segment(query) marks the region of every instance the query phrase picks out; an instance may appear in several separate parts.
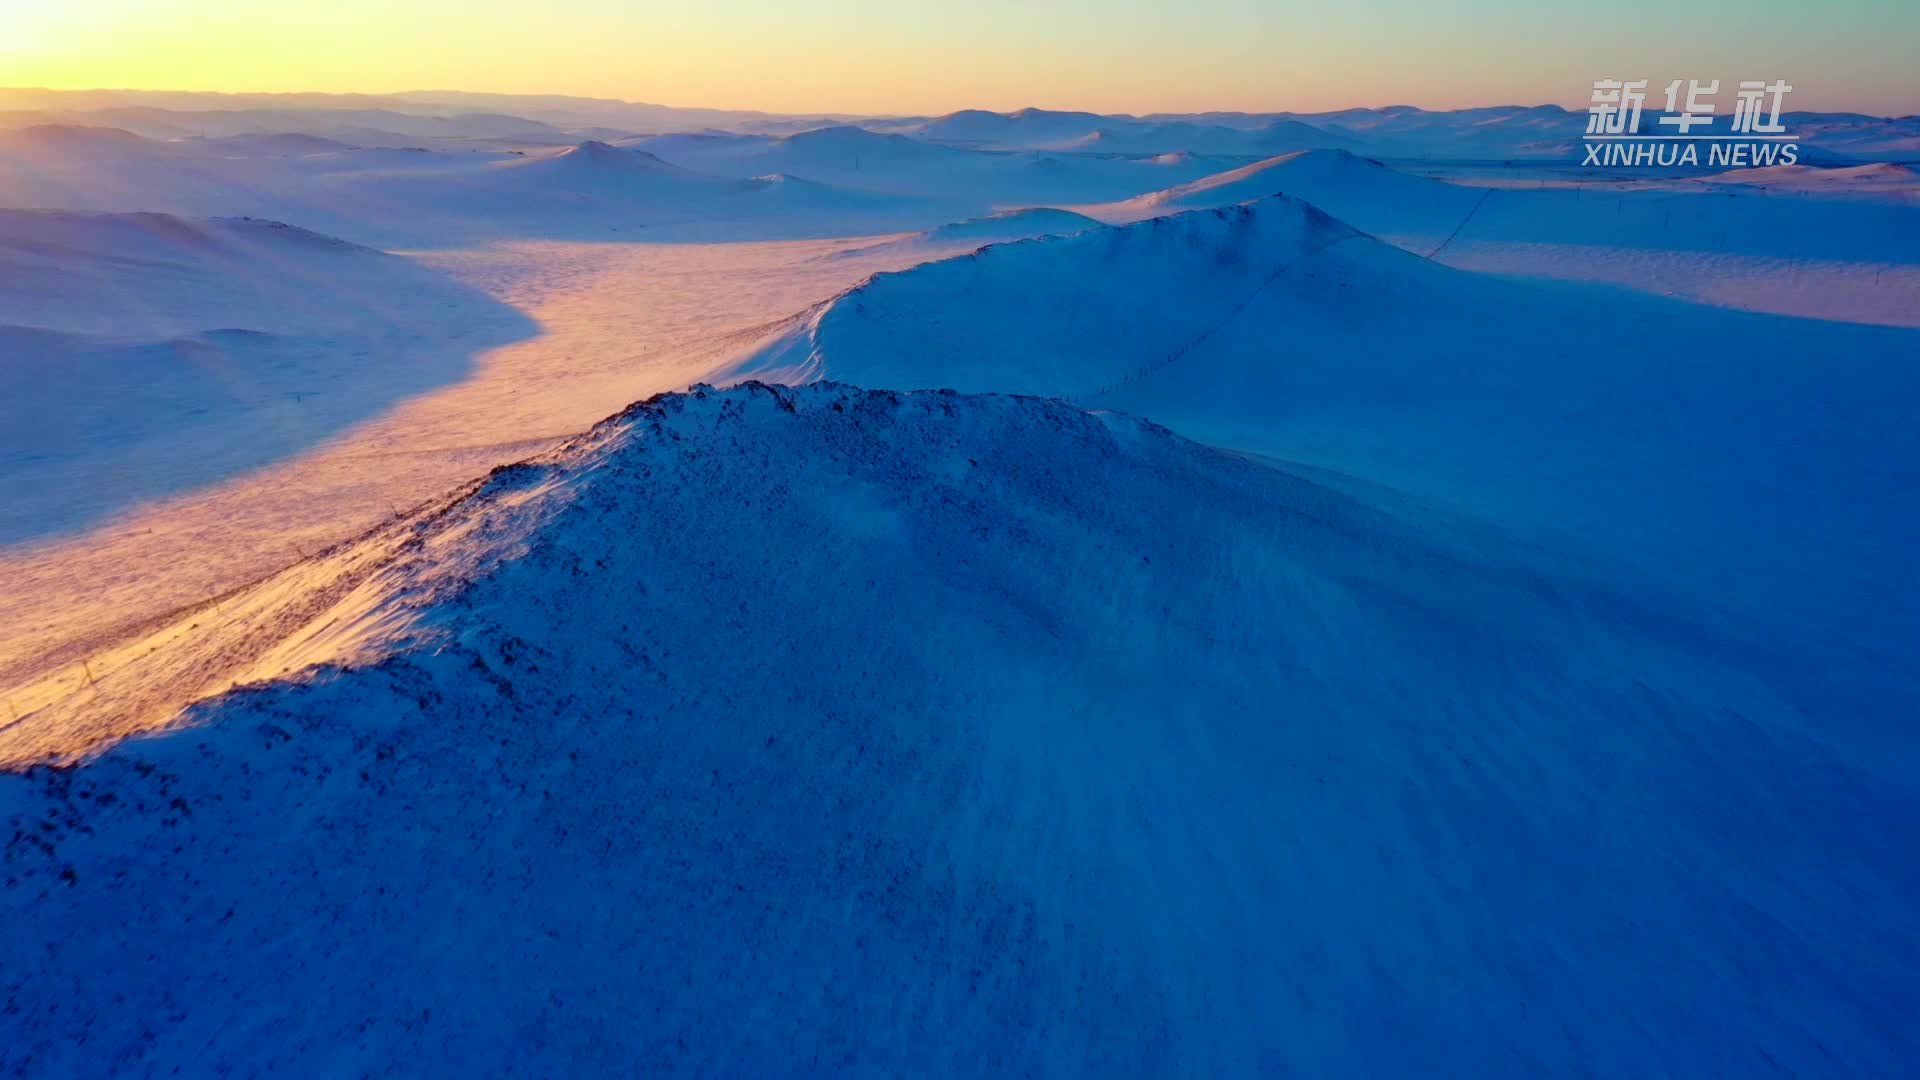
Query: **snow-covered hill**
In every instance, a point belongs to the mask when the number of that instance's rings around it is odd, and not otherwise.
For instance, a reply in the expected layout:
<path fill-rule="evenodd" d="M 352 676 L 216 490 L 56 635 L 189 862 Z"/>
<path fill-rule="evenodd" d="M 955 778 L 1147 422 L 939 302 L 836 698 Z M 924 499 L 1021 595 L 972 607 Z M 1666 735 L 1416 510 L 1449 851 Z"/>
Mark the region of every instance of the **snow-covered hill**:
<path fill-rule="evenodd" d="M 911 128 L 917 136 L 938 142 L 1004 148 L 1030 148 L 1060 144 L 1085 137 L 1107 126 L 1120 126 L 1113 123 L 1117 118 L 1086 112 L 1028 108 L 1006 113 L 974 109 L 962 110 L 915 124 Z"/>
<path fill-rule="evenodd" d="M 841 122 L 557 98 L 437 94 L 354 98 L 1 91 L 0 173 L 0 231 L 0 840 L 0 1074 L 527 1073 L 1215 1075 L 1901 1075 L 1920 1052 L 1905 1020 L 1920 992 L 1920 872 L 1914 865 L 1920 506 L 1920 205 L 1829 193 L 1904 190 L 1902 166 L 1625 180 L 1489 161 L 1386 165 L 1389 154 L 1573 156 L 1582 116 L 1559 107 L 1117 117 L 1035 110 Z M 1897 149 L 1913 118 L 1789 117 L 1831 145 Z"/>
<path fill-rule="evenodd" d="M 828 378 L 857 385 L 908 388 L 942 387 L 971 392 L 1009 391 L 1067 398 L 1120 379 L 1149 359 L 1171 354 L 1229 318 L 1277 272 L 1341 242 L 1383 246 L 1304 203 L 1280 197 L 1253 206 L 1147 221 L 1123 228 L 991 246 L 974 254 L 875 278 L 797 322 L 791 332 L 747 358 L 726 375 L 799 379 Z"/>
<path fill-rule="evenodd" d="M 873 386 L 1034 393 L 1144 416 L 1206 443 L 1312 465 L 1419 495 L 1435 505 L 1641 572 L 1746 618 L 1789 655 L 1818 656 L 1846 679 L 1810 683 L 1809 696 L 1892 693 L 1881 670 L 1914 638 L 1912 625 L 1881 602 L 1887 589 L 1920 591 L 1920 579 L 1902 554 L 1920 530 L 1905 493 L 1920 483 L 1908 417 L 1920 394 L 1920 332 L 1753 315 L 1600 288 L 1529 282 L 1458 272 L 1377 241 L 1296 200 L 1278 197 L 1070 237 L 1007 244 L 874 279 L 810 314 L 726 375 L 795 381 L 823 378 Z"/>
<path fill-rule="evenodd" d="M 944 225 L 923 233 L 926 240 L 937 243 L 956 242 L 990 243 L 1046 235 L 1067 236 L 1103 227 L 1101 222 L 1081 214 L 1048 208 L 1029 208 Z"/>
<path fill-rule="evenodd" d="M 1554 105 L 1514 105 L 1447 110 L 1394 106 L 1312 113 L 1220 111 L 1139 116 L 1030 108 L 1005 113 L 970 109 L 936 117 L 787 116 L 556 96 L 442 92 L 396 95 L 232 95 L 100 90 L 66 91 L 0 88 L 0 129 L 42 123 L 122 127 L 161 140 L 290 132 L 337 139 L 363 146 L 512 149 L 565 145 L 585 137 L 613 140 L 639 133 L 795 134 L 828 126 L 851 126 L 951 145 L 1004 150 L 1054 149 L 1092 140 L 1113 151 L 1154 153 L 1178 151 L 1264 155 L 1309 148 L 1342 147 L 1378 156 L 1437 159 L 1577 159 L 1587 113 Z M 1920 117 L 1792 111 L 1781 121 L 1798 136 L 1804 158 L 1837 162 L 1910 161 L 1920 155 Z"/>
<path fill-rule="evenodd" d="M 1220 155 L 1256 156 L 1319 148 L 1340 148 L 1354 144 L 1353 138 L 1291 120 L 1279 120 L 1257 127 L 1245 128 L 1180 121 L 1147 123 L 1125 118 L 1123 123 L 1108 121 L 1084 135 L 1064 140 L 1022 136 L 1012 132 L 1000 141 L 1002 148 L 1010 148 L 1116 154 L 1155 154 L 1175 152 Z"/>
<path fill-rule="evenodd" d="M 872 245 L 844 250 L 833 255 L 837 260 L 883 253 L 918 254 L 931 258 L 991 244 L 1036 237 L 1068 236 L 1106 227 L 1102 222 L 1082 214 L 1052 208 L 1037 207 L 1010 211 L 952 223 Z"/>
<path fill-rule="evenodd" d="M 247 219 L 193 220 L 158 214 L 90 214 L 0 210 L 0 504 L 0 542 L 12 543 L 67 530 L 133 503 L 224 477 L 308 446 L 403 397 L 457 378 L 480 350 L 530 335 L 534 325 L 518 313 L 415 262 L 279 223 Z"/>
<path fill-rule="evenodd" d="M 0 1067 L 49 1074 L 328 1067 L 358 1073 L 394 1063 L 574 1074 L 624 1064 L 660 1071 L 1418 1073 L 1440 1061 L 1473 1074 L 1685 1068 L 1893 1075 L 1919 1050 L 1899 1016 L 1917 962 L 1906 927 L 1917 880 L 1898 828 L 1920 805 L 1860 749 L 1864 723 L 1813 726 L 1782 668 L 1709 612 L 1419 508 L 1194 445 L 1146 423 L 1032 399 L 751 386 L 637 406 L 554 456 L 499 471 L 470 491 L 186 616 L 94 669 L 83 691 L 139 707 L 326 659 L 346 663 L 208 700 L 183 731 L 124 743 L 84 768 L 0 776 L 0 815 L 10 827 L 0 905 L 12 963 L 0 968 Z"/>
<path fill-rule="evenodd" d="M 427 234 L 467 239 L 532 235 L 574 238 L 740 239 L 779 236 L 837 236 L 899 231 L 937 216 L 917 197 L 857 189 L 781 174 L 738 177 L 684 167 L 644 150 L 589 140 L 576 146 L 457 171 L 427 169 L 343 178 L 337 188 L 378 209 L 373 219 L 398 222 Z"/>
<path fill-rule="evenodd" d="M 1076 207 L 1104 220 L 1124 223 L 1183 209 L 1224 206 L 1279 192 L 1302 198 L 1360 229 L 1421 255 L 1436 255 L 1452 266 L 1514 275 L 1596 282 L 1740 309 L 1900 326 L 1920 326 L 1920 206 L 1905 198 L 1812 198 L 1807 193 L 1867 192 L 1877 176 L 1885 191 L 1900 191 L 1895 165 L 1836 171 L 1830 187 L 1801 180 L 1778 191 L 1766 183 L 1718 183 L 1736 176 L 1609 182 L 1586 175 L 1573 180 L 1484 177 L 1480 186 L 1417 175 L 1336 149 L 1282 155 L 1116 203 Z"/>
<path fill-rule="evenodd" d="M 1455 220 L 1469 211 L 1483 192 L 1396 171 L 1379 162 L 1340 150 L 1308 150 L 1275 156 L 1099 209 L 1103 215 L 1119 220 L 1135 220 L 1184 210 L 1222 207 L 1277 194 L 1293 195 L 1317 203 L 1330 201 L 1343 210 L 1352 210 L 1370 231 L 1389 236 L 1405 231 L 1409 226 L 1435 228 L 1438 222 Z M 1392 216 L 1407 215 L 1403 223 Z"/>
<path fill-rule="evenodd" d="M 657 152 L 695 168 L 739 177 L 781 173 L 884 190 L 927 192 L 924 180 L 950 170 L 974 171 L 989 160 L 982 155 L 897 135 L 876 133 L 852 126 L 835 126 L 773 139 L 756 138 L 664 140 L 657 143 Z"/>
<path fill-rule="evenodd" d="M 1909 264 L 1920 259 L 1920 208 L 1882 203 L 1767 199 L 1759 192 L 1691 179 L 1633 184 L 1539 185 L 1473 186 L 1415 175 L 1342 150 L 1313 150 L 1279 156 L 1113 204 L 1079 208 L 1104 220 L 1129 221 L 1177 210 L 1224 206 L 1279 192 L 1304 199 L 1360 229 L 1423 253 L 1441 244 L 1506 243 L 1603 249 L 1676 250 L 1723 255 L 1788 255 L 1798 258 Z M 1897 176 L 1889 166 L 1875 166 L 1875 175 Z"/>
<path fill-rule="evenodd" d="M 1911 165 L 1892 163 L 1876 163 L 1849 167 L 1823 168 L 1804 165 L 1778 166 L 1728 171 L 1706 178 L 1710 183 L 1753 185 L 1764 189 L 1842 197 L 1887 197 L 1909 201 L 1920 200 L 1920 172 Z"/>
<path fill-rule="evenodd" d="M 1084 153 L 1047 154 L 991 152 L 842 126 L 771 139 L 749 137 L 640 140 L 638 144 L 673 162 L 704 171 L 735 176 L 783 173 L 860 189 L 938 197 L 954 209 L 978 214 L 996 208 L 1101 201 L 1132 196 L 1202 176 L 1223 167 L 1222 159 L 1192 156 L 1155 162 L 1143 155 Z"/>
<path fill-rule="evenodd" d="M 1313 148 L 1345 148 L 1372 155 L 1397 158 L 1577 160 L 1587 114 L 1553 105 L 1430 110 L 1407 106 L 1350 109 L 1316 113 L 1264 113 L 1220 112 L 1134 116 L 1026 109 L 1004 114 L 969 109 L 929 120 L 872 125 L 934 141 L 992 149 L 1039 149 L 1101 145 L 1116 151 L 1270 154 Z M 1920 117 L 1871 117 L 1859 114 L 1794 112 L 1782 115 L 1783 124 L 1799 136 L 1807 154 L 1861 160 L 1909 160 L 1920 145 Z"/>
<path fill-rule="evenodd" d="M 951 199 L 936 206 L 913 194 L 889 194 L 780 175 L 719 175 L 670 163 L 644 150 L 589 139 L 577 145 L 516 153 L 350 148 L 302 141 L 228 146 L 226 139 L 164 143 L 123 132 L 44 127 L 0 135 L 0 205 L 95 212 L 161 212 L 190 216 L 243 214 L 285 220 L 381 247 L 443 246 L 518 237 L 609 239 L 651 229 L 646 238 L 702 240 L 890 233 L 925 227 L 951 217 Z M 681 227 L 683 234 L 668 238 L 662 227 Z"/>

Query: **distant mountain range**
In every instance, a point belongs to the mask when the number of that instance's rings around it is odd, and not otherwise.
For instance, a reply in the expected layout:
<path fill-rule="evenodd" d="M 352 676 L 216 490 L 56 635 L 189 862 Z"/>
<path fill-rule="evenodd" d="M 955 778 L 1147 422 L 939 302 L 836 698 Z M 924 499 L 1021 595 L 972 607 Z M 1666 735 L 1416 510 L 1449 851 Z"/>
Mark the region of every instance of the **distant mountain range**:
<path fill-rule="evenodd" d="M 1434 111 L 1402 105 L 1321 112 L 1217 112 L 1128 115 L 1028 108 L 1004 113 L 970 109 L 939 116 L 864 117 L 841 114 L 793 114 L 682 107 L 581 97 L 425 91 L 381 95 L 184 93 L 163 91 L 0 89 L 0 129 L 55 123 L 111 126 L 162 139 L 300 133 L 373 147 L 478 143 L 496 147 L 558 146 L 591 139 L 708 132 L 784 135 L 843 125 L 968 148 L 1138 155 L 1176 152 L 1257 157 L 1308 149 L 1341 149 L 1383 157 L 1472 159 L 1553 158 L 1573 155 L 1585 127 L 1586 113 L 1549 104 Z M 1920 159 L 1920 116 L 1876 117 L 1860 113 L 1785 113 L 1783 121 L 1831 163 Z M 1642 128 L 1652 128 L 1658 113 L 1647 113 Z"/>

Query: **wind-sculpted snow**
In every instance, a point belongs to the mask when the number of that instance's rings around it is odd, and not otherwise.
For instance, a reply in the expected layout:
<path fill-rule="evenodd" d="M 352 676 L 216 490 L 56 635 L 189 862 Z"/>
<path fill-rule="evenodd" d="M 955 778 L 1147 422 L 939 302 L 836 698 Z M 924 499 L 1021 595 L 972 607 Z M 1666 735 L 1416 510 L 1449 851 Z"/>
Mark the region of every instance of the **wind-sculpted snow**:
<path fill-rule="evenodd" d="M 1379 1075 L 1704 1072 L 1896 1075 L 1919 1049 L 1902 1019 L 1914 989 L 1912 791 L 1857 758 L 1853 731 L 1811 728 L 1771 662 L 1709 612 L 1378 493 L 1361 496 L 1185 441 L 1149 424 L 1033 399 L 816 387 L 695 392 L 638 405 L 566 448 L 193 614 L 93 673 L 98 695 L 201 691 L 336 660 L 204 701 L 178 731 L 122 743 L 85 767 L 0 776 L 5 849 L 0 1068 L 46 1075 L 414 1067 L 424 1072 L 1274 1073 Z"/>

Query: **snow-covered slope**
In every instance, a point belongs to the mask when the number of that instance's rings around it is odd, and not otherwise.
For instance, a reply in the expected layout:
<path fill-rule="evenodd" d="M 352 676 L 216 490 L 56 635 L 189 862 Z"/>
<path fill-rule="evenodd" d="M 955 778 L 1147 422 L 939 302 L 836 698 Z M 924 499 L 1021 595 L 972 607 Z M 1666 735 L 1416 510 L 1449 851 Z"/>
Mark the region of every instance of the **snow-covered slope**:
<path fill-rule="evenodd" d="M 1198 211 L 1074 237 L 991 246 L 973 255 L 880 276 L 817 310 L 724 375 L 800 381 L 823 378 L 876 386 L 1036 393 L 1144 416 L 1208 443 L 1305 463 L 1416 494 L 1438 506 L 1647 574 L 1747 618 L 1784 649 L 1854 674 L 1809 694 L 1892 694 L 1883 670 L 1915 637 L 1910 623 L 1881 602 L 1887 589 L 1920 591 L 1907 550 L 1920 528 L 1906 495 L 1920 483 L 1910 412 L 1920 401 L 1920 332 L 1753 315 L 1599 288 L 1519 281 L 1454 271 L 1360 234 L 1305 204 L 1279 197 L 1216 211 Z"/>
<path fill-rule="evenodd" d="M 1912 977 L 1915 871 L 1898 828 L 1920 805 L 1861 751 L 1860 723 L 1813 727 L 1768 655 L 1684 601 L 1374 494 L 1359 498 L 1294 473 L 1201 448 L 1144 423 L 1041 401 L 814 387 L 671 397 L 626 412 L 574 445 L 194 613 L 92 671 L 84 692 L 142 705 L 324 659 L 351 663 L 218 696 L 174 734 L 124 743 L 85 768 L 0 776 L 0 815 L 10 828 L 0 906 L 13 963 L 0 967 L 0 1067 L 49 1074 L 119 1071 L 434 1068 L 573 1074 L 638 1063 L 658 1071 L 1418 1074 L 1438 1062 L 1471 1074 L 1680 1069 L 1894 1074 L 1919 1050 L 1900 1016 Z"/>
<path fill-rule="evenodd" d="M 1319 129 L 1299 121 L 1282 120 L 1250 129 L 1188 122 L 1143 122 L 1121 117 L 1122 122 L 1108 122 L 1080 137 L 1066 139 L 1024 138 L 1015 133 L 1000 141 L 1001 147 L 1115 154 L 1156 154 L 1178 152 L 1220 155 L 1256 156 L 1320 148 L 1340 148 L 1354 143 L 1350 137 Z"/>
<path fill-rule="evenodd" d="M 247 215 L 282 220 L 385 248 L 441 247 L 507 238 L 620 239 L 716 241 L 870 235 L 915 231 L 1000 210 L 1122 200 L 1215 173 L 1246 160 L 1177 153 L 1153 158 L 1103 154 L 985 153 L 844 126 L 779 137 L 699 134 L 538 148 L 517 152 L 348 146 L 296 134 L 162 142 L 119 130 L 42 126 L 0 133 L 0 206 L 105 212 L 161 212 L 187 216 Z"/>
<path fill-rule="evenodd" d="M 1309 150 L 1279 155 L 1110 205 L 1082 208 L 1106 220 L 1132 221 L 1184 210 L 1223 207 L 1279 193 L 1307 200 L 1362 229 L 1386 238 L 1425 237 L 1452 227 L 1473 210 L 1485 191 L 1412 175 L 1342 150 Z"/>
<path fill-rule="evenodd" d="M 1340 194 L 1342 207 L 1363 207 L 1368 212 L 1362 216 L 1374 225 L 1383 214 L 1412 209 L 1423 223 L 1468 209 L 1481 192 L 1388 169 L 1383 163 L 1339 150 L 1309 150 L 1280 155 L 1142 196 L 1107 210 L 1108 215 L 1120 219 L 1138 219 L 1182 210 L 1221 207 L 1281 193 L 1316 201 Z"/>
<path fill-rule="evenodd" d="M 1282 197 L 1253 206 L 1153 220 L 1122 228 L 987 247 L 972 255 L 877 277 L 798 321 L 791 332 L 743 360 L 727 377 L 829 378 L 859 385 L 911 388 L 942 387 L 971 392 L 1008 391 L 1070 397 L 1121 378 L 1149 357 L 1166 356 L 1218 326 L 1282 270 L 1337 243 L 1357 240 L 1380 245 L 1304 203 Z"/>
<path fill-rule="evenodd" d="M 1128 221 L 1178 210 L 1224 206 L 1279 192 L 1304 199 L 1362 230 L 1423 252 L 1443 241 L 1680 250 L 1720 254 L 1789 253 L 1799 257 L 1908 263 L 1920 258 L 1913 245 L 1920 240 L 1920 209 L 1884 204 L 1767 200 L 1759 194 L 1715 185 L 1739 173 L 1665 184 L 1477 187 L 1417 176 L 1341 150 L 1315 150 L 1283 155 L 1113 204 L 1080 208 L 1106 220 Z M 1900 177 L 1897 166 L 1870 166 L 1867 175 L 1853 169 L 1811 172 Z"/>
<path fill-rule="evenodd" d="M 1804 165 L 1776 166 L 1722 172 L 1707 178 L 1708 182 L 1753 185 L 1766 189 L 1837 196 L 1877 196 L 1920 201 L 1920 172 L 1911 165 L 1892 163 L 1875 163 L 1848 167 L 1822 168 Z"/>
<path fill-rule="evenodd" d="M 426 247 L 510 238 L 622 238 L 646 229 L 645 239 L 719 240 L 878 234 L 923 228 L 954 216 L 951 197 L 935 206 L 916 193 L 890 194 L 762 169 L 747 175 L 709 173 L 668 162 L 646 151 L 590 139 L 577 145 L 515 153 L 317 147 L 302 141 L 298 153 L 246 145 L 231 149 L 223 139 L 164 143 L 117 131 L 41 127 L 0 135 L 0 205 L 105 212 L 155 211 L 190 216 L 245 214 L 286 220 L 381 247 Z M 961 153 L 927 146 L 931 153 Z"/>
<path fill-rule="evenodd" d="M 783 173 L 865 190 L 938 197 L 952 209 L 978 214 L 994 208 L 1100 201 L 1129 197 L 1208 174 L 1223 166 L 1219 159 L 1196 157 L 1159 162 L 1109 154 L 1041 154 L 990 152 L 937 144 L 897 134 L 884 134 L 851 127 L 834 127 L 776 139 L 714 138 L 645 140 L 639 143 L 667 159 L 698 170 L 735 176 Z"/>
<path fill-rule="evenodd" d="M 877 133 L 850 126 L 836 126 L 769 140 L 756 138 L 667 140 L 641 143 L 673 160 L 707 171 L 737 176 L 788 174 L 867 188 L 924 194 L 929 190 L 926 181 L 952 170 L 973 171 L 988 162 L 984 156 L 903 136 Z"/>
<path fill-rule="evenodd" d="M 375 217 L 405 220 L 441 234 L 460 237 L 532 235 L 599 238 L 645 230 L 639 238 L 681 238 L 661 230 L 694 229 L 693 239 L 764 238 L 777 235 L 854 235 L 895 230 L 933 217 L 915 197 L 848 188 L 784 175 L 738 177 L 686 168 L 639 149 L 588 141 L 577 146 L 460 171 L 423 170 L 372 177 L 350 177 L 341 188 L 387 209 Z"/>
<path fill-rule="evenodd" d="M 1068 236 L 1106 227 L 1102 222 L 1078 213 L 1050 208 L 1036 207 L 1009 211 L 952 223 L 877 244 L 844 250 L 833 255 L 836 259 L 860 257 L 881 253 L 924 254 L 930 257 L 995 243 L 1036 237 Z"/>
<path fill-rule="evenodd" d="M 1515 151 L 1565 150 L 1578 135 L 1583 118 L 1554 107 L 1532 110 L 1518 108 L 1438 113 L 1355 110 L 1321 117 L 1280 114 L 1216 113 L 1141 117 L 1027 109 L 1007 114 L 966 110 L 908 126 L 905 130 L 928 140 L 992 149 L 1074 149 L 1132 153 L 1191 152 L 1258 156 L 1312 148 L 1351 148 L 1441 156 L 1469 156 L 1497 150 L 1507 155 Z"/>
<path fill-rule="evenodd" d="M 1311 151 L 1274 158 L 1117 203 L 1076 208 L 1106 221 L 1126 222 L 1181 209 L 1228 205 L 1278 192 L 1305 199 L 1355 227 L 1422 255 L 1438 255 L 1451 265 L 1515 275 L 1593 281 L 1741 309 L 1902 326 L 1920 326 L 1920 208 L 1910 200 L 1810 198 L 1691 178 L 1657 182 L 1474 186 L 1410 174 L 1342 151 Z M 1874 175 L 1899 176 L 1880 165 Z"/>
<path fill-rule="evenodd" d="M 1049 208 L 1029 208 L 948 224 L 928 231 L 922 235 L 931 243 L 970 242 L 989 243 L 1038 236 L 1067 236 L 1103 227 L 1101 222 L 1081 214 Z"/>
<path fill-rule="evenodd" d="M 191 220 L 160 214 L 91 214 L 0 210 L 0 505 L 0 542 L 14 542 L 70 529 L 126 505 L 217 479 L 301 449 L 407 395 L 459 377 L 477 351 L 531 334 L 534 326 L 520 314 L 415 262 L 279 223 L 246 219 Z"/>
<path fill-rule="evenodd" d="M 615 194 L 654 195 L 693 191 L 734 190 L 737 186 L 721 178 L 697 173 L 668 163 L 643 150 L 614 147 L 602 141 L 589 140 L 564 149 L 500 164 L 488 174 L 502 179 L 503 184 L 534 189 L 548 188 L 579 192 L 606 189 Z"/>
<path fill-rule="evenodd" d="M 159 211 L 198 216 L 270 213 L 275 206 L 274 179 L 281 171 L 274 163 L 221 154 L 214 146 L 163 143 L 117 129 L 60 125 L 43 125 L 0 133 L 0 207 L 100 211 Z"/>
<path fill-rule="evenodd" d="M 399 146 L 438 143 L 453 145 L 541 145 L 567 142 L 566 133 L 548 124 L 520 116 L 433 109 L 433 115 L 390 108 L 337 108 L 284 100 L 264 107 L 236 107 L 230 103 L 208 107 L 169 108 L 140 104 L 116 104 L 98 108 L 99 101 L 75 103 L 71 108 L 48 110 L 46 115 L 56 122 L 79 126 L 115 126 L 155 139 L 212 139 L 296 136 L 332 139 L 365 146 Z M 0 113 L 0 127 L 7 126 L 5 113 Z"/>
<path fill-rule="evenodd" d="M 1003 148 L 1030 148 L 1059 144 L 1082 138 L 1107 126 L 1120 126 L 1114 123 L 1119 118 L 1078 111 L 1063 111 L 1027 108 L 1007 113 L 970 109 L 961 110 L 914 125 L 913 132 L 923 138 L 939 142 Z"/>
<path fill-rule="evenodd" d="M 188 219 L 162 214 L 105 214 L 0 210 L 0 322 L 48 329 L 130 337 L 176 334 L 231 326 L 286 334 L 338 327 L 344 317 L 355 318 L 395 307 L 391 280 L 368 280 L 412 271 L 423 280 L 432 276 L 407 261 L 283 223 L 244 218 Z M 323 280 L 329 292 L 315 292 Z"/>
<path fill-rule="evenodd" d="M 1782 121 L 1805 143 L 1824 154 L 1868 161 L 1879 160 L 1895 162 L 1920 160 L 1920 114 L 1895 117 L 1871 116 L 1855 113 L 1792 112 L 1783 115 Z"/>

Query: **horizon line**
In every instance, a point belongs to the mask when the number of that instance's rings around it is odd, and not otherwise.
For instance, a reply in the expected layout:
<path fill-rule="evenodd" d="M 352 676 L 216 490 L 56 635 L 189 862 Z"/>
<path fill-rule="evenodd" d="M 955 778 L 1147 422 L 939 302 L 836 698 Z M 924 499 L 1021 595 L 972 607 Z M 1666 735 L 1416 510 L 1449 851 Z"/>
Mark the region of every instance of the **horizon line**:
<path fill-rule="evenodd" d="M 328 97 L 406 100 L 415 95 L 446 94 L 528 99 L 549 98 L 671 110 L 750 114 L 774 118 L 842 117 L 874 120 L 940 118 L 970 111 L 1009 116 L 1023 112 L 1080 113 L 1094 116 L 1142 119 L 1160 116 L 1203 116 L 1213 114 L 1251 116 L 1317 116 L 1356 111 L 1377 112 L 1409 110 L 1427 113 L 1451 113 L 1499 109 L 1527 110 L 1554 109 L 1575 116 L 1587 110 L 1585 104 L 1572 106 L 1556 102 L 1525 103 L 1512 101 L 1489 105 L 1429 106 L 1402 101 L 1383 105 L 1351 105 L 1318 110 L 1225 108 L 1173 109 L 1142 111 L 1102 111 L 1097 109 L 1029 104 L 1003 110 L 967 105 L 940 112 L 873 112 L 839 109 L 780 111 L 751 107 L 669 104 L 665 102 L 574 93 L 539 91 L 468 90 L 448 87 L 419 87 L 397 90 L 228 90 L 109 86 L 66 87 L 24 86 L 0 86 L 0 93 L 29 92 L 52 94 L 170 94 L 217 97 Z M 1782 111 L 1782 115 L 1852 115 L 1887 121 L 1920 119 L 1920 112 L 1885 113 L 1850 109 L 1798 109 Z"/>

